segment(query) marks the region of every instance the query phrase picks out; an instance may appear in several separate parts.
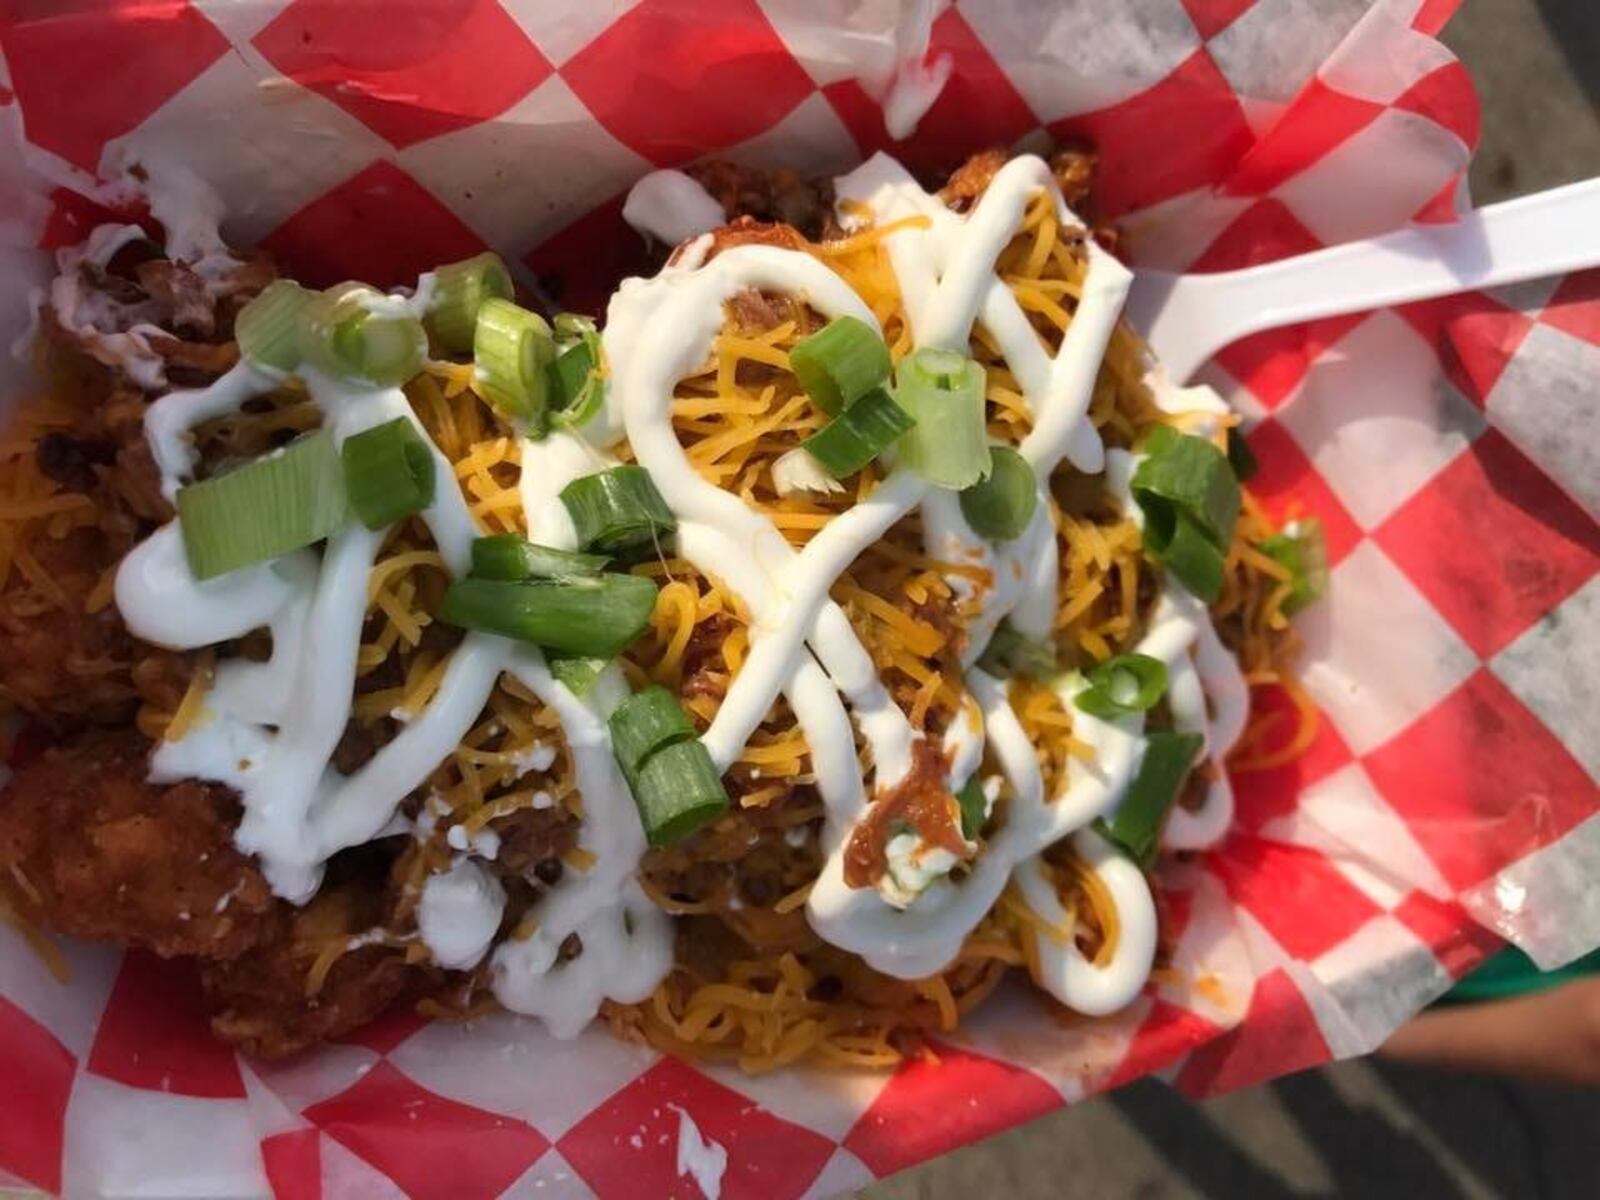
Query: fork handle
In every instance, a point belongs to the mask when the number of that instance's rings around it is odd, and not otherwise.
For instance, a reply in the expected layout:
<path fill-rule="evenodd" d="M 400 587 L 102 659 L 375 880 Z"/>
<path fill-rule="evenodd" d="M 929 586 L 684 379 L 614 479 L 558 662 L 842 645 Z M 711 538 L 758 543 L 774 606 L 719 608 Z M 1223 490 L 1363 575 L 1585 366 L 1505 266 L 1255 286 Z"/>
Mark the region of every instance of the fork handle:
<path fill-rule="evenodd" d="M 1600 265 L 1600 177 L 1476 210 L 1449 225 L 1411 227 L 1386 235 L 1238 271 L 1155 280 L 1130 301 L 1129 318 L 1146 329 L 1155 350 L 1166 360 L 1162 342 L 1170 340 L 1175 361 L 1167 363 L 1174 378 L 1185 378 L 1215 352 L 1242 337 L 1271 328 L 1556 275 Z"/>

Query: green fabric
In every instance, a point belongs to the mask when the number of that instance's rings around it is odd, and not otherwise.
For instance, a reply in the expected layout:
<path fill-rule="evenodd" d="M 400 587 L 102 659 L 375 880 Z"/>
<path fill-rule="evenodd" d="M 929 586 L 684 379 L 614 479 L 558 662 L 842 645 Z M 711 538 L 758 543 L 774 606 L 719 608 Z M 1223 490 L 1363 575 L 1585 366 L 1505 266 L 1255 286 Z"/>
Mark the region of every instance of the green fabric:
<path fill-rule="evenodd" d="M 1554 971 L 1542 972 L 1525 954 L 1513 947 L 1509 947 L 1482 964 L 1478 969 L 1461 981 L 1442 998 L 1440 1003 L 1471 1003 L 1502 999 L 1547 989 L 1583 975 L 1600 973 L 1600 949 Z"/>

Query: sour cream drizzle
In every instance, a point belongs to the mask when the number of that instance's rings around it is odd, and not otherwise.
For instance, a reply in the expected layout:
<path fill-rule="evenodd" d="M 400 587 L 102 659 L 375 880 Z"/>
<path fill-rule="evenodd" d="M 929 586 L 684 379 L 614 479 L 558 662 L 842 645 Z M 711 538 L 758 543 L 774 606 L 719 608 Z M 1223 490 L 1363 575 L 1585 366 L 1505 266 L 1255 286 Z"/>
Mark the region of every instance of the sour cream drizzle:
<path fill-rule="evenodd" d="M 1113 962 L 1097 968 L 1070 946 L 1043 948 L 1044 986 L 1074 1009 L 1104 1013 L 1129 1001 L 1147 977 L 1156 940 L 1154 908 L 1141 873 L 1086 827 L 1118 804 L 1144 753 L 1140 718 L 1080 719 L 1079 735 L 1097 751 L 1093 764 L 1072 762 L 1063 791 L 1047 798 L 1033 751 L 1000 681 L 970 664 L 1002 618 L 1037 637 L 1051 628 L 1059 563 L 1047 504 L 1020 538 L 995 548 L 968 528 L 955 497 L 901 468 L 796 552 L 767 518 L 696 474 L 671 428 L 673 390 L 708 358 L 728 299 L 749 287 L 799 296 L 825 316 L 854 315 L 876 329 L 874 315 L 843 279 L 811 255 L 769 247 L 737 246 L 706 262 L 709 239 L 699 238 L 652 280 L 627 280 L 612 300 L 603 336 L 612 379 L 606 404 L 584 430 L 522 443 L 521 497 L 531 539 L 569 549 L 576 538 L 558 493 L 569 480 L 606 468 L 623 436 L 679 519 L 678 552 L 739 594 L 752 616 L 750 653 L 702 741 L 726 770 L 779 695 L 787 697 L 805 734 L 826 808 L 825 865 L 808 901 L 807 916 L 819 935 L 896 977 L 925 977 L 947 964 L 1011 878 L 1046 919 L 1064 919 L 1037 855 L 1066 836 L 1116 897 L 1122 933 Z M 236 843 L 258 858 L 276 893 L 301 904 L 314 894 L 329 855 L 395 829 L 396 810 L 472 727 L 502 671 L 511 674 L 560 717 L 586 809 L 577 844 L 595 858 L 587 872 L 570 871 L 531 912 L 534 932 L 491 953 L 493 992 L 507 1009 L 541 1017 L 558 1037 L 575 1036 L 606 1000 L 642 1001 L 672 966 L 672 922 L 646 898 L 635 877 L 646 839 L 611 751 L 604 718 L 628 690 L 614 667 L 580 700 L 551 677 L 536 649 L 475 632 L 462 641 L 433 700 L 355 775 L 340 776 L 330 763 L 350 711 L 368 580 L 384 535 L 353 524 L 334 534 L 320 558 L 308 550 L 203 583 L 192 578 L 175 522 L 137 546 L 118 570 L 115 598 L 132 632 L 149 641 L 187 650 L 270 628 L 274 647 L 267 663 L 224 662 L 205 700 L 210 718 L 152 755 L 153 779 L 218 779 L 239 791 L 245 808 Z M 829 591 L 834 580 L 901 517 L 920 507 L 929 554 L 983 566 L 994 574 L 969 633 L 967 685 L 973 703 L 945 735 L 952 789 L 976 771 L 988 741 L 1011 794 L 1007 820 L 959 883 L 939 878 L 915 897 L 843 884 L 843 848 L 870 802 L 856 757 L 855 732 L 870 746 L 876 788 L 890 787 L 908 772 L 917 736 Z M 929 222 L 886 239 L 917 344 L 965 351 L 975 321 L 999 344 L 1032 412 L 1035 426 L 1020 447 L 1043 483 L 1061 460 L 1125 489 L 1132 462 L 1104 449 L 1085 413 L 1130 280 L 1128 272 L 1090 241 L 1082 301 L 1058 353 L 1052 358 L 993 266 L 1037 193 L 1050 195 L 1063 228 L 1079 228 L 1043 161 L 1029 155 L 1006 164 L 969 215 L 952 213 L 882 154 L 837 182 L 840 199 L 868 206 L 876 223 L 919 214 Z M 1169 663 L 1174 723 L 1206 734 L 1208 754 L 1220 761 L 1243 727 L 1245 684 L 1198 602 L 1170 584 L 1140 649 Z M 501 917 L 504 892 L 465 854 L 425 887 L 421 936 L 444 966 L 478 961 Z M 195 469 L 190 429 L 278 386 L 281 377 L 243 363 L 203 390 L 171 392 L 148 409 L 146 432 L 169 497 Z M 398 416 L 416 422 L 402 391 L 339 381 L 308 369 L 301 378 L 337 442 Z M 424 518 L 452 572 L 464 573 L 477 529 L 459 488 L 442 485 Z M 1196 847 L 1221 836 L 1233 806 L 1221 771 L 1203 809 L 1173 815 L 1168 843 Z M 425 275 L 414 293 L 380 300 L 386 312 L 423 312 L 433 281 Z M 576 958 L 561 953 L 573 933 L 583 946 Z M 435 446 L 441 482 L 455 474 Z"/>
<path fill-rule="evenodd" d="M 606 346 L 615 384 L 591 435 L 605 445 L 625 435 L 679 519 L 679 553 L 736 591 L 752 613 L 751 649 L 703 741 L 720 767 L 728 766 L 778 696 L 786 695 L 805 733 L 828 814 L 825 865 L 807 903 L 808 919 L 821 936 L 889 974 L 915 979 L 943 968 L 1013 876 L 1037 892 L 1040 851 L 1068 835 L 1117 899 L 1123 934 L 1112 962 L 1096 968 L 1070 948 L 1047 958 L 1045 986 L 1076 1009 L 1105 1012 L 1129 1001 L 1147 977 L 1155 946 L 1155 912 L 1142 875 L 1085 826 L 1116 808 L 1145 748 L 1138 722 L 1093 722 L 1080 734 L 1098 750 L 1093 766 L 1074 763 L 1062 794 L 1046 798 L 1032 747 L 1010 706 L 1004 684 L 972 666 L 966 680 L 978 711 L 956 718 L 945 738 L 954 788 L 976 769 L 988 738 L 1013 793 L 1007 821 L 959 884 L 942 878 L 910 901 L 894 888 L 852 889 L 843 881 L 843 849 L 869 802 L 856 760 L 852 722 L 870 749 L 877 787 L 886 789 L 906 774 L 914 733 L 828 590 L 849 563 L 909 511 L 920 506 L 930 556 L 984 565 L 995 579 L 970 630 L 969 665 L 1005 616 L 1034 637 L 1049 632 L 1058 570 L 1055 534 L 1045 503 L 1023 536 L 996 549 L 968 528 L 955 497 L 898 468 L 862 502 L 834 519 L 797 553 L 767 518 L 695 473 L 671 427 L 674 386 L 708 359 L 726 300 L 749 287 L 799 296 L 824 316 L 853 315 L 875 328 L 873 315 L 842 279 L 809 255 L 768 247 L 739 245 L 706 262 L 702 240 L 653 280 L 625 283 L 607 315 Z M 1057 355 L 1051 357 L 993 265 L 1039 191 L 1050 195 L 1063 228 L 1081 228 L 1041 159 L 1022 156 L 999 170 L 972 213 L 957 215 L 926 193 L 894 162 L 881 154 L 836 183 L 840 201 L 867 206 L 878 225 L 909 216 L 927 217 L 926 228 L 903 228 L 886 239 L 917 345 L 965 351 L 975 320 L 998 342 L 1034 415 L 1034 429 L 1020 446 L 1042 483 L 1063 459 L 1092 474 L 1106 467 L 1104 448 L 1086 416 L 1096 378 L 1131 279 L 1126 269 L 1088 240 L 1089 271 L 1075 318 Z M 1213 757 L 1227 752 L 1242 725 L 1242 679 L 1210 628 L 1203 606 L 1173 586 L 1141 648 L 1160 649 L 1175 671 L 1172 704 L 1179 728 L 1203 728 Z M 1220 835 L 1232 805 L 1219 800 L 1173 821 L 1172 844 L 1201 844 Z M 1219 692 L 1217 719 L 1207 716 L 1206 687 Z"/>
<path fill-rule="evenodd" d="M 384 535 L 353 523 L 333 535 L 320 557 L 307 550 L 202 583 L 190 573 L 176 521 L 139 544 L 119 566 L 116 601 L 133 634 L 178 649 L 198 649 L 267 626 L 274 642 L 268 662 L 224 661 L 204 701 L 210 718 L 152 754 L 151 778 L 162 781 L 194 777 L 224 782 L 239 791 L 244 812 L 235 840 L 241 850 L 256 855 L 276 894 L 301 904 L 314 895 L 328 856 L 394 829 L 396 809 L 471 730 L 502 671 L 510 673 L 559 714 L 587 810 L 577 843 L 595 858 L 587 873 L 571 872 L 536 906 L 534 935 L 502 944 L 492 955 L 493 988 L 506 1008 L 541 1016 L 558 1036 L 575 1036 L 605 1000 L 636 1001 L 645 998 L 671 965 L 671 921 L 647 901 L 633 876 L 646 843 L 632 800 L 610 752 L 603 716 L 627 691 L 616 672 L 581 702 L 551 677 L 536 649 L 485 634 L 468 634 L 452 657 L 436 695 L 359 772 L 343 777 L 330 761 L 350 715 L 368 579 Z M 448 872 L 426 882 L 419 910 L 419 933 L 438 963 L 461 968 L 481 960 L 500 921 L 505 892 L 481 867 L 461 856 Z M 225 414 L 282 383 L 281 375 L 242 363 L 205 389 L 168 393 L 147 410 L 146 433 L 169 497 L 194 469 L 189 430 L 200 421 Z M 605 459 L 570 436 L 558 434 L 543 442 L 523 442 L 523 494 L 530 530 L 544 542 L 571 548 L 575 538 L 556 493 L 568 479 L 603 467 Z M 306 368 L 301 378 L 337 442 L 398 416 L 417 422 L 402 391 L 341 381 Z M 448 460 L 434 447 L 439 485 L 433 505 L 421 514 L 452 572 L 465 574 L 477 529 Z M 426 275 L 413 295 L 380 300 L 385 312 L 422 312 L 432 291 Z M 560 945 L 575 932 L 584 952 L 569 962 L 557 962 Z"/>

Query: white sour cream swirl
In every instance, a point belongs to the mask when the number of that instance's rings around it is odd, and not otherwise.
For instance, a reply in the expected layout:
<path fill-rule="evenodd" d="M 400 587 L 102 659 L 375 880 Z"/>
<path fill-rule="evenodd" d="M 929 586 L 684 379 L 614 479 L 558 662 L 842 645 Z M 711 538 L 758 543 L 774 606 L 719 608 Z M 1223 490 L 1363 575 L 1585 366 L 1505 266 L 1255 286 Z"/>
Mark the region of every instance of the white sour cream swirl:
<path fill-rule="evenodd" d="M 1052 627 L 1058 569 L 1056 532 L 1044 502 L 1023 535 L 997 548 L 970 530 L 955 498 L 901 467 L 797 552 L 765 516 L 695 473 L 671 425 L 673 390 L 708 359 L 728 299 L 750 287 L 800 297 L 825 317 L 853 315 L 876 329 L 874 314 L 841 276 L 807 253 L 745 244 L 709 258 L 703 237 L 653 279 L 626 281 L 611 302 L 603 338 L 611 378 L 606 404 L 584 430 L 523 443 L 521 497 L 531 539 L 571 549 L 576 538 L 558 493 L 569 480 L 606 468 L 624 437 L 679 520 L 678 552 L 739 595 L 751 615 L 751 650 L 702 741 L 726 770 L 779 695 L 787 698 L 804 732 L 827 813 L 824 866 L 805 910 L 817 934 L 889 974 L 916 979 L 944 968 L 1011 879 L 1046 920 L 1061 915 L 1038 855 L 1067 837 L 1116 898 L 1122 933 L 1112 962 L 1096 967 L 1070 946 L 1042 948 L 1042 986 L 1081 1012 L 1108 1012 L 1130 1001 L 1147 977 L 1155 947 L 1155 911 L 1142 873 L 1086 827 L 1118 804 L 1145 750 L 1140 718 L 1080 719 L 1079 736 L 1097 751 L 1094 764 L 1073 763 L 1060 793 L 1046 796 L 1035 756 L 1001 682 L 971 664 L 1001 619 L 1038 638 Z M 274 646 L 266 663 L 224 662 L 204 700 L 211 718 L 154 753 L 152 777 L 217 779 L 239 791 L 244 811 L 236 843 L 257 858 L 277 894 L 299 903 L 314 895 L 328 856 L 393 829 L 397 810 L 473 725 L 502 672 L 511 674 L 560 717 L 586 807 L 578 843 L 594 860 L 587 872 L 570 872 L 530 912 L 534 933 L 490 951 L 494 994 L 507 1009 L 540 1016 L 557 1036 L 575 1036 L 607 998 L 628 1003 L 646 998 L 672 965 L 672 922 L 648 901 L 635 877 L 646 840 L 610 747 L 604 717 L 627 692 L 615 668 L 581 701 L 552 679 L 537 649 L 470 633 L 452 657 L 435 698 L 354 775 L 334 772 L 331 758 L 350 713 L 368 580 L 383 534 L 353 524 L 334 534 L 320 558 L 308 550 L 203 583 L 192 578 L 175 523 L 134 549 L 118 572 L 115 597 L 132 632 L 148 641 L 188 650 L 269 628 Z M 842 854 L 870 801 L 856 756 L 856 733 L 869 745 L 878 790 L 890 787 L 909 771 L 916 733 L 828 589 L 853 560 L 902 517 L 919 508 L 931 557 L 974 563 L 993 573 L 970 628 L 966 683 L 973 703 L 944 738 L 953 790 L 974 774 L 988 745 L 1004 776 L 1008 817 L 960 879 L 916 877 L 916 888 L 845 886 Z M 1063 460 L 1125 491 L 1132 461 L 1103 447 L 1086 411 L 1130 282 L 1129 272 L 1090 241 L 1082 298 L 1060 349 L 1052 356 L 993 267 L 1036 195 L 1048 194 L 1063 229 L 1081 228 L 1042 160 L 1025 155 L 1002 167 L 970 214 L 952 213 L 882 154 L 838 181 L 840 205 L 881 225 L 909 215 L 927 218 L 885 238 L 917 346 L 966 351 L 975 323 L 1000 347 L 1034 420 L 1020 448 L 1041 484 Z M 1218 765 L 1243 728 L 1245 684 L 1198 601 L 1169 582 L 1139 649 L 1168 663 L 1174 724 L 1204 734 L 1207 753 Z M 423 892 L 421 936 L 442 966 L 470 966 L 487 952 L 505 897 L 466 851 Z M 189 430 L 277 386 L 278 376 L 242 363 L 205 390 L 171 392 L 148 409 L 146 432 L 169 497 L 195 469 Z M 302 379 L 337 442 L 399 416 L 416 422 L 402 392 L 339 381 L 307 369 Z M 424 518 L 452 572 L 464 572 L 477 529 L 449 464 L 435 447 L 441 484 Z M 694 230 L 712 217 L 703 197 L 658 176 L 633 205 L 635 218 L 660 232 Z M 1221 770 L 1202 809 L 1175 812 L 1166 837 L 1173 846 L 1205 846 L 1225 831 L 1233 805 Z M 421 313 L 432 287 L 425 275 L 414 294 L 389 298 L 385 311 Z M 1206 412 L 1214 400 L 1158 386 L 1158 401 Z M 560 950 L 574 933 L 584 949 L 575 959 Z"/>

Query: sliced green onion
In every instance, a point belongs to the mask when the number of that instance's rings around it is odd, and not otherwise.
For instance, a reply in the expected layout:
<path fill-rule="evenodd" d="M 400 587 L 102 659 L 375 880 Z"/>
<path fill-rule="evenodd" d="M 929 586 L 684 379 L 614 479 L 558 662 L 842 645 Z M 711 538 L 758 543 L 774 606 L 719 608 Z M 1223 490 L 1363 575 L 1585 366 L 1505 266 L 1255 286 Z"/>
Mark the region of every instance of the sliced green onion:
<path fill-rule="evenodd" d="M 439 611 L 439 618 L 449 624 L 525 641 L 576 656 L 611 658 L 635 639 L 647 627 L 658 589 L 651 580 L 634 575 L 607 574 L 534 582 L 513 582 L 468 578 L 451 583 Z"/>
<path fill-rule="evenodd" d="M 551 365 L 557 389 L 553 401 L 557 409 L 564 410 L 578 402 L 584 389 L 588 384 L 597 364 L 595 356 L 590 346 L 585 341 L 578 341 L 560 352 Z"/>
<path fill-rule="evenodd" d="M 241 355 L 253 363 L 286 372 L 295 371 L 301 360 L 299 329 L 302 313 L 314 294 L 289 280 L 279 279 L 272 282 L 240 310 L 235 320 L 235 336 Z"/>
<path fill-rule="evenodd" d="M 1119 845 L 1141 866 L 1147 866 L 1154 860 L 1163 824 L 1204 741 L 1200 734 L 1155 731 L 1147 734 L 1147 745 L 1138 772 L 1112 815 L 1097 825 L 1101 833 Z"/>
<path fill-rule="evenodd" d="M 729 808 L 729 799 L 709 752 L 701 741 L 696 738 L 671 745 L 654 753 L 643 765 L 633 792 L 648 842 L 654 846 L 663 846 L 677 842 L 716 818 Z"/>
<path fill-rule="evenodd" d="M 350 437 L 341 446 L 345 485 L 351 508 L 366 527 L 377 531 L 432 504 L 435 488 L 435 460 L 431 447 L 409 418 L 400 417 Z"/>
<path fill-rule="evenodd" d="M 1209 604 L 1221 594 L 1225 553 L 1231 540 L 1240 505 L 1240 486 L 1224 454 L 1204 438 L 1180 434 L 1169 427 L 1157 426 L 1146 441 L 1146 456 L 1134 473 L 1130 490 L 1146 516 L 1144 540 L 1147 551 L 1192 593 Z"/>
<path fill-rule="evenodd" d="M 427 331 L 444 349 L 454 354 L 469 354 L 474 348 L 476 322 L 483 303 L 490 299 L 510 300 L 514 294 L 514 284 L 507 268 L 498 255 L 487 251 L 468 259 L 438 267 L 435 272 L 436 282 L 433 302 L 424 320 Z"/>
<path fill-rule="evenodd" d="M 566 426 L 575 427 L 585 423 L 591 418 L 603 399 L 604 385 L 600 370 L 602 358 L 601 341 L 591 322 L 587 329 L 580 331 L 578 339 L 560 351 L 550 367 L 553 387 L 552 404 L 556 411 L 556 419 Z M 557 318 L 558 323 L 573 314 L 563 314 Z"/>
<path fill-rule="evenodd" d="M 991 455 L 984 424 L 984 370 L 977 362 L 953 352 L 923 349 L 902 361 L 896 371 L 898 401 L 915 420 L 917 425 L 899 442 L 899 453 L 905 463 L 935 485 L 957 490 L 967 488 L 991 474 Z"/>
<path fill-rule="evenodd" d="M 998 678 L 1012 678 L 1020 675 L 1040 680 L 1049 680 L 1059 673 L 1060 669 L 1054 646 L 1047 642 L 1035 640 L 1019 632 L 1007 622 L 1002 621 L 995 630 L 988 645 L 977 660 L 977 665 L 987 673 Z"/>
<path fill-rule="evenodd" d="M 1208 604 L 1216 602 L 1222 591 L 1225 561 L 1223 553 L 1192 521 L 1186 513 L 1172 509 L 1170 518 L 1173 524 L 1164 528 L 1154 517 L 1147 517 L 1144 539 L 1146 547 L 1157 561 L 1191 593 Z"/>
<path fill-rule="evenodd" d="M 1168 679 L 1167 669 L 1163 660 L 1139 653 L 1130 653 L 1117 656 L 1095 667 L 1085 674 L 1089 687 L 1078 693 L 1074 701 L 1077 708 L 1093 716 L 1108 719 L 1127 714 L 1145 712 L 1154 706 L 1166 690 Z"/>
<path fill-rule="evenodd" d="M 1294 522 L 1282 532 L 1271 536 L 1258 543 L 1258 549 L 1291 571 L 1290 592 L 1281 609 L 1287 615 L 1293 615 L 1317 600 L 1325 593 L 1328 583 L 1328 568 L 1322 528 L 1317 519 Z"/>
<path fill-rule="evenodd" d="M 1246 482 L 1256 475 L 1259 469 L 1259 464 L 1242 431 L 1237 427 L 1230 427 L 1227 432 L 1227 458 L 1237 480 Z"/>
<path fill-rule="evenodd" d="M 695 728 L 677 698 L 663 687 L 651 686 L 628 697 L 609 715 L 608 722 L 614 755 L 630 784 L 635 787 L 643 766 L 660 750 L 695 737 Z"/>
<path fill-rule="evenodd" d="M 590 576 L 598 574 L 610 561 L 607 556 L 585 554 L 548 547 L 532 543 L 516 534 L 507 533 L 477 538 L 472 545 L 471 576 L 482 579 L 508 581 L 535 579 L 562 579 L 574 576 Z"/>
<path fill-rule="evenodd" d="M 1208 439 L 1179 433 L 1168 426 L 1158 426 L 1150 433 L 1144 448 L 1145 455 L 1131 479 L 1131 491 L 1148 516 L 1155 509 L 1173 509 L 1183 512 L 1220 550 L 1228 547 L 1241 504 L 1238 482 L 1224 454 Z"/>
<path fill-rule="evenodd" d="M 987 819 L 987 800 L 977 776 L 973 774 L 956 794 L 961 820 L 961 830 L 963 838 L 969 842 L 975 840 Z"/>
<path fill-rule="evenodd" d="M 552 321 L 554 334 L 559 344 L 563 345 L 597 331 L 596 321 L 591 317 L 584 314 L 564 312 L 556 315 Z"/>
<path fill-rule="evenodd" d="M 556 354 L 550 328 L 541 316 L 504 299 L 490 298 L 479 307 L 473 346 L 478 391 L 506 415 L 522 423 L 531 435 L 540 436 L 547 430 L 550 385 L 549 368 Z"/>
<path fill-rule="evenodd" d="M 398 386 L 415 376 L 425 363 L 429 344 L 421 322 L 412 317 L 387 315 L 373 310 L 372 306 L 383 299 L 381 294 L 365 285 L 346 283 L 313 296 L 301 311 L 297 338 L 303 357 L 325 372 L 346 379 L 363 379 L 382 386 Z"/>
<path fill-rule="evenodd" d="M 546 662 L 552 676 L 576 696 L 583 696 L 609 664 L 610 660 L 602 658 L 571 656 L 562 655 L 552 651 L 546 651 Z"/>
<path fill-rule="evenodd" d="M 883 383 L 889 376 L 891 364 L 888 348 L 878 334 L 858 318 L 846 316 L 834 319 L 827 326 L 797 343 L 789 354 L 790 368 L 816 406 L 831 416 L 836 416 L 855 401 Z"/>
<path fill-rule="evenodd" d="M 580 547 L 602 553 L 613 553 L 659 543 L 676 529 L 676 520 L 644 468 L 634 465 L 623 465 L 576 479 L 563 488 L 560 497 L 572 520 Z"/>
<path fill-rule="evenodd" d="M 1026 529 L 1037 507 L 1037 480 L 1031 465 L 1020 453 L 1010 447 L 990 446 L 992 468 L 990 476 L 962 490 L 960 494 L 961 511 L 972 529 L 985 538 L 998 541 L 1016 538 Z"/>
<path fill-rule="evenodd" d="M 188 564 L 196 579 L 203 580 L 277 557 L 327 537 L 345 520 L 348 510 L 338 451 L 329 432 L 319 431 L 303 436 L 285 447 L 224 474 L 180 488 L 175 499 Z"/>
<path fill-rule="evenodd" d="M 862 469 L 916 423 L 884 388 L 875 388 L 853 400 L 822 429 L 804 440 L 800 446 L 836 479 L 842 479 Z"/>

